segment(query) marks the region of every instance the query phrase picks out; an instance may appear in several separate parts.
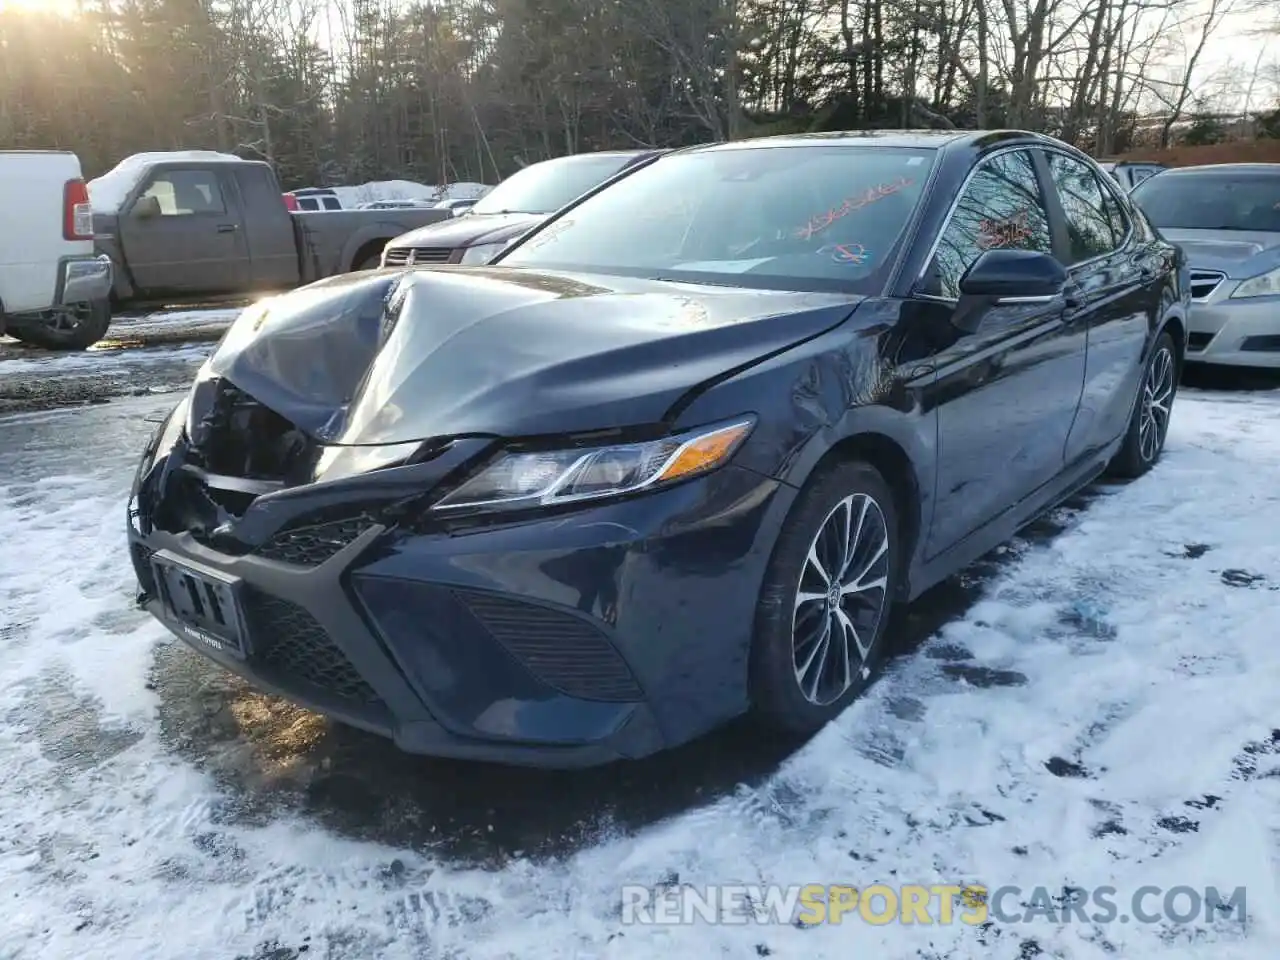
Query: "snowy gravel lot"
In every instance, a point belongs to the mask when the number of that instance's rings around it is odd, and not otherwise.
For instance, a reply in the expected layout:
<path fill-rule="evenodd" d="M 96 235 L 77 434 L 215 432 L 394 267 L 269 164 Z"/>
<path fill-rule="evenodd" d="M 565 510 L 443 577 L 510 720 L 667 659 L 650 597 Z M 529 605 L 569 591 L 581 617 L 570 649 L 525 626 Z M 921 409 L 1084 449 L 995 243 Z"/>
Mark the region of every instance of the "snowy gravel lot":
<path fill-rule="evenodd" d="M 0 413 L 54 408 L 70 404 L 100 403 L 121 395 L 140 395 L 176 389 L 187 383 L 210 350 L 210 341 L 216 340 L 240 311 L 232 307 L 207 310 L 177 310 L 115 317 L 106 336 L 89 350 L 79 353 L 52 353 L 27 347 L 10 338 L 0 337 Z"/>
<path fill-rule="evenodd" d="M 125 554 L 123 500 L 145 432 L 176 397 L 151 393 L 183 379 L 209 345 L 183 345 L 50 359 L 0 350 L 0 393 L 38 362 L 71 378 L 95 362 L 132 387 L 107 404 L 8 414 L 0 422 L 0 928 L 0 958 L 282 960 L 357 958 L 875 958 L 879 960 L 1202 957 L 1275 959 L 1280 953 L 1276 868 L 1280 861 L 1280 536 L 1280 392 L 1184 391 L 1177 401 L 1165 459 L 1153 474 L 1128 487 L 1095 486 L 1011 546 L 923 598 L 897 624 L 898 654 L 871 693 L 806 745 L 765 742 L 744 724 L 645 763 L 578 773 L 522 771 L 405 757 L 384 743 L 261 696 L 210 666 L 132 608 L 133 576 Z M 625 926 L 619 908 L 622 884 L 843 883 L 863 888 L 873 882 L 1038 887 L 1112 885 L 1121 908 L 1140 886 L 1247 889 L 1247 920 L 1131 923 L 1033 918 L 1024 923 L 876 925 L 848 915 L 840 925 L 733 924 L 651 927 Z"/>

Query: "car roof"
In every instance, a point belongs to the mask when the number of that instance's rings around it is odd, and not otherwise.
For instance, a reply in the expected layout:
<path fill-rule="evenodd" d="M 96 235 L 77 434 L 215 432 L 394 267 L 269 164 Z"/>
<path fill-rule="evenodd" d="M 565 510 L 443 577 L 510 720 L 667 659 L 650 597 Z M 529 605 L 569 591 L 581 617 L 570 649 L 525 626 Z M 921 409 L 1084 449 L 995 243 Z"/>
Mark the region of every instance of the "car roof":
<path fill-rule="evenodd" d="M 912 129 L 908 130 L 855 130 L 781 135 L 707 144 L 685 148 L 679 152 L 723 151 L 764 147 L 799 147 L 820 145 L 873 146 L 925 149 L 956 148 L 970 148 L 982 150 L 998 145 L 1017 143 L 1038 144 L 1058 144 L 1059 142 L 1041 134 L 1020 130 L 958 130 Z"/>
<path fill-rule="evenodd" d="M 1223 163 L 1221 164 L 1208 164 L 1171 168 L 1163 173 L 1161 177 L 1180 176 L 1219 172 L 1235 174 L 1280 174 L 1280 163 Z"/>
<path fill-rule="evenodd" d="M 1099 165 L 1108 164 L 1115 166 L 1158 166 L 1163 167 L 1167 166 L 1163 162 L 1154 160 L 1133 160 L 1119 159 L 1112 157 L 1097 158 Z"/>
<path fill-rule="evenodd" d="M 626 159 L 670 151 L 654 148 L 652 149 L 589 151 L 549 158 L 537 163 L 548 163 L 558 161 L 582 160 L 592 158 L 607 158 Z"/>

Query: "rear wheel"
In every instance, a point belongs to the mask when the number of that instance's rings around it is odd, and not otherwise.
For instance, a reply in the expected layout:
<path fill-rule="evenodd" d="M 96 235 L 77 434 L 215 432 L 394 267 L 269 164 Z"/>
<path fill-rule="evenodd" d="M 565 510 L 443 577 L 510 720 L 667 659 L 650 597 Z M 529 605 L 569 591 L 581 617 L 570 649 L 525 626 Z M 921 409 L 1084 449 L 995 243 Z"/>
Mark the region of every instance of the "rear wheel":
<path fill-rule="evenodd" d="M 788 516 L 770 562 L 757 612 L 751 659 L 750 691 L 754 709 L 768 724 L 784 731 L 803 733 L 814 732 L 839 713 L 865 689 L 880 658 L 900 565 L 897 515 L 891 492 L 880 474 L 867 463 L 853 461 L 832 466 L 809 483 Z"/>
<path fill-rule="evenodd" d="M 18 317 L 12 320 L 8 333 L 22 342 L 52 350 L 83 350 L 96 343 L 105 335 L 110 324 L 111 312 L 109 301 L 104 299 L 72 306 L 63 311 L 55 311 L 37 318 Z"/>
<path fill-rule="evenodd" d="M 1130 425 L 1123 446 L 1110 465 L 1112 474 L 1122 478 L 1131 479 L 1143 475 L 1157 462 L 1163 450 L 1178 384 L 1176 348 L 1169 333 L 1162 333 L 1155 345 L 1145 367 Z"/>

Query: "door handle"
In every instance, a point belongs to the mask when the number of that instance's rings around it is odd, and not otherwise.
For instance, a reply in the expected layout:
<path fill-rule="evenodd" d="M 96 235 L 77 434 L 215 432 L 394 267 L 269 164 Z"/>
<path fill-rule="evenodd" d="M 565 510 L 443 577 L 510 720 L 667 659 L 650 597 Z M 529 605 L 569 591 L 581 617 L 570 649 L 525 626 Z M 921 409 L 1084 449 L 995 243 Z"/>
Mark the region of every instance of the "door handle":
<path fill-rule="evenodd" d="M 235 224 L 220 224 L 217 228 L 217 233 L 233 233 L 238 230 L 238 226 Z"/>

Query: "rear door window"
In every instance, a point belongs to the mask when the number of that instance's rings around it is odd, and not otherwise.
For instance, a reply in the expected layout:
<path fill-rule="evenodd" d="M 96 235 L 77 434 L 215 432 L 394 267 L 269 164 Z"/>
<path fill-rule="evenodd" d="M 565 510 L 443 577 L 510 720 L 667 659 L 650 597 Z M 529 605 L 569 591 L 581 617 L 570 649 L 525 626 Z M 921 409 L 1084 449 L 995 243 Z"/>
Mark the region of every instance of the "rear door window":
<path fill-rule="evenodd" d="M 1045 151 L 1052 181 L 1064 213 L 1069 241 L 1066 263 L 1070 265 L 1104 255 L 1114 250 L 1124 233 L 1117 234 L 1107 207 L 1107 193 L 1091 168 L 1078 160 L 1056 151 Z"/>

